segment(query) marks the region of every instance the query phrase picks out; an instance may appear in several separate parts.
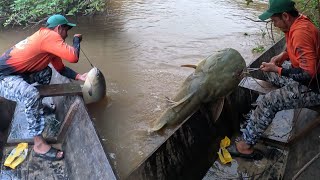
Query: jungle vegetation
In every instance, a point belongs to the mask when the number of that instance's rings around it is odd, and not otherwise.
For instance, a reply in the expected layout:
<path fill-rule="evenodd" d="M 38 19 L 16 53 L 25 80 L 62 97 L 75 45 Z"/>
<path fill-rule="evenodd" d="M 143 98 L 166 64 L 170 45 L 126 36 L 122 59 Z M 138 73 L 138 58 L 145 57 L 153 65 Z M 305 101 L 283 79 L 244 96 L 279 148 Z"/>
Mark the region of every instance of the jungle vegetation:
<path fill-rule="evenodd" d="M 81 15 L 90 15 L 104 11 L 106 4 L 106 0 L 0 0 L 0 26 L 13 26 L 17 25 L 24 26 L 28 26 L 38 24 L 46 20 L 49 15 L 60 13 L 59 14 L 76 16 Z"/>

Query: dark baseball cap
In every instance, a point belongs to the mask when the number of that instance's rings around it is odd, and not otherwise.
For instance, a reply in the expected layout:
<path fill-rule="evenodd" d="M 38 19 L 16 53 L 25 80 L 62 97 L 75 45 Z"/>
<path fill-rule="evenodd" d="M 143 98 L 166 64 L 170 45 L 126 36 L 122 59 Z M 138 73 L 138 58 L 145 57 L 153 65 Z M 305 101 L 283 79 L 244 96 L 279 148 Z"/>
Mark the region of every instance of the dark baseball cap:
<path fill-rule="evenodd" d="M 264 13 L 259 16 L 259 19 L 263 20 L 263 21 L 270 18 L 273 15 L 279 13 L 287 12 L 290 11 L 295 10 L 294 4 L 296 3 L 291 0 L 269 0 L 269 8 Z"/>
<path fill-rule="evenodd" d="M 47 21 L 46 23 L 46 27 L 50 28 L 55 27 L 59 25 L 67 25 L 72 27 L 76 26 L 76 24 L 70 23 L 64 16 L 59 14 L 55 14 L 55 15 L 50 16 Z"/>

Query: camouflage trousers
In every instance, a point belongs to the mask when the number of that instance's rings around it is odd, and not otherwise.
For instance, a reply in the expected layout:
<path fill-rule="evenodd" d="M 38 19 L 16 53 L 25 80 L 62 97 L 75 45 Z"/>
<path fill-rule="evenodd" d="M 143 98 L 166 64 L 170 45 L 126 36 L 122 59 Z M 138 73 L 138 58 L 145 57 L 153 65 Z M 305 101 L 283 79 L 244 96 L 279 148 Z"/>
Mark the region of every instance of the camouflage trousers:
<path fill-rule="evenodd" d="M 41 135 L 44 128 L 45 123 L 43 113 L 43 109 L 42 100 L 37 89 L 31 84 L 35 83 L 42 84 L 49 84 L 52 76 L 52 71 L 50 67 L 47 67 L 43 70 L 35 73 L 29 74 L 11 75 L 3 77 L 0 81 L 0 96 L 17 103 L 24 104 L 25 108 L 26 119 L 29 125 L 28 130 L 30 135 L 33 136 Z"/>
<path fill-rule="evenodd" d="M 241 129 L 242 133 L 242 137 L 248 145 L 254 145 L 268 127 L 272 121 L 278 111 L 292 109 L 301 108 L 318 105 L 320 104 L 320 94 L 311 91 L 308 87 L 297 82 L 292 79 L 281 76 L 274 73 L 265 73 L 268 79 L 266 80 L 281 88 L 270 92 L 263 96 L 257 100 L 257 107 L 253 110 L 249 112 L 247 116 L 248 118 L 247 125 Z"/>

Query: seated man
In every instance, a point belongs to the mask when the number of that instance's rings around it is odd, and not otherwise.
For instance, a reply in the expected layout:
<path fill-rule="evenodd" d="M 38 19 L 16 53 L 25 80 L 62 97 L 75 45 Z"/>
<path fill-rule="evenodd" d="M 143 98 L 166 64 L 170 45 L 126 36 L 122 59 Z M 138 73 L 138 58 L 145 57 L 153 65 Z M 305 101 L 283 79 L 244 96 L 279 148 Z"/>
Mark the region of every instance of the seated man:
<path fill-rule="evenodd" d="M 278 111 L 289 109 L 301 108 L 320 104 L 320 99 L 318 77 L 320 70 L 319 65 L 319 34 L 318 30 L 307 17 L 299 13 L 294 6 L 294 2 L 290 0 L 269 0 L 269 9 L 258 17 L 262 20 L 271 19 L 275 26 L 285 33 L 286 43 L 286 50 L 273 58 L 268 63 L 264 62 L 260 67 L 262 71 L 266 72 L 269 80 L 282 88 L 270 92 L 257 101 L 257 107 L 248 114 L 248 123 L 245 128 L 241 129 L 243 135 L 236 140 L 236 147 L 239 153 L 250 156 L 254 152 L 253 147 L 272 121 Z M 282 68 L 281 66 L 284 61 L 290 59 L 291 65 L 289 68 Z"/>
<path fill-rule="evenodd" d="M 73 39 L 73 46 L 66 44 L 65 41 L 69 29 L 77 25 L 68 22 L 68 21 L 63 15 L 54 15 L 48 18 L 46 26 L 41 28 L 33 34 L 9 49 L 0 58 L 0 96 L 18 103 L 23 103 L 25 107 L 26 119 L 28 121 L 29 127 L 28 128 L 30 135 L 34 137 L 34 148 L 35 154 L 41 157 L 52 160 L 59 160 L 63 158 L 63 152 L 48 145 L 41 135 L 44 129 L 45 120 L 42 113 L 43 107 L 38 90 L 34 86 L 30 85 L 35 82 L 42 84 L 48 84 L 50 83 L 52 71 L 48 64 L 51 63 L 56 70 L 64 76 L 72 79 L 84 81 L 86 78 L 86 74 L 81 75 L 77 73 L 63 64 L 62 59 L 64 59 L 71 63 L 77 63 L 79 58 L 80 44 L 82 37 L 80 34 L 76 34 Z"/>

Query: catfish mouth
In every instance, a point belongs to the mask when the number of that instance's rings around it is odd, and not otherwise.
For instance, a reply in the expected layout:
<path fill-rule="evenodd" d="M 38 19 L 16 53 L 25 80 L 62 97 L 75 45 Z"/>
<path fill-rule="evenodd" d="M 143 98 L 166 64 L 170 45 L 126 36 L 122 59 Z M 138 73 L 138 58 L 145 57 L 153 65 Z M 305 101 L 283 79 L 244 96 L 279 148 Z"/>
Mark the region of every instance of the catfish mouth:
<path fill-rule="evenodd" d="M 244 78 L 245 77 L 246 67 L 245 68 L 237 70 L 235 72 L 233 75 L 233 77 L 239 79 L 240 80 Z"/>

